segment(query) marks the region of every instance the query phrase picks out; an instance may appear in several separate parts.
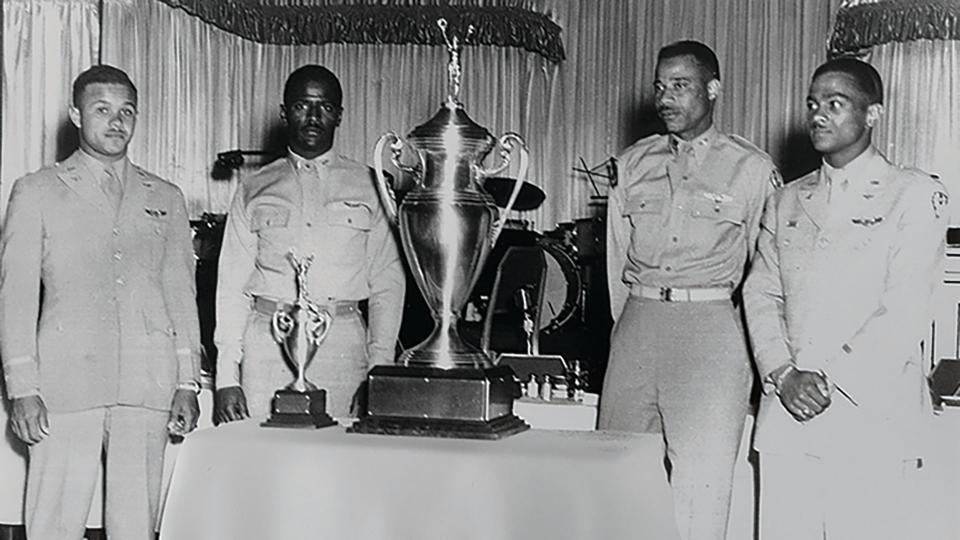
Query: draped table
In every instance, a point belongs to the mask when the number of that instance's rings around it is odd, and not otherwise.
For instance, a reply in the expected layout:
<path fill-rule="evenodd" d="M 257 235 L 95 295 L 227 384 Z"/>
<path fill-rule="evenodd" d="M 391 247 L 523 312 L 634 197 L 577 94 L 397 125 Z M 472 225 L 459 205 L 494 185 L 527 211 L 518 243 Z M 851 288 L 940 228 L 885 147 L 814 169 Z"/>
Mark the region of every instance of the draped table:
<path fill-rule="evenodd" d="M 487 441 L 348 434 L 339 426 L 318 430 L 263 428 L 255 419 L 194 432 L 179 450 L 161 525 L 161 540 L 328 539 L 349 538 L 359 540 L 599 539 L 644 538 L 667 540 L 677 537 L 670 494 L 663 468 L 660 436 L 622 433 L 531 430 L 499 441 Z"/>

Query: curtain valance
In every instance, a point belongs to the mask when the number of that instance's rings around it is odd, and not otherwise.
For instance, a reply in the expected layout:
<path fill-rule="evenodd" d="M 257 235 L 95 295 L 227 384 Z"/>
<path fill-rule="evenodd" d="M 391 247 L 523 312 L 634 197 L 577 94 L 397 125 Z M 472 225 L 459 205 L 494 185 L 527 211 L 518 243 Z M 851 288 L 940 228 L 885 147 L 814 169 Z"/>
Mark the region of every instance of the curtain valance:
<path fill-rule="evenodd" d="M 514 6 L 394 5 L 329 5 L 319 6 L 297 5 L 277 5 L 256 0 L 235 0 L 220 2 L 200 0 L 161 0 L 223 30 L 256 42 L 281 45 L 318 45 L 330 43 L 443 45 L 445 41 L 435 21 L 441 17 L 446 18 L 455 35 L 465 36 L 467 25 L 474 25 L 475 31 L 467 43 L 521 48 L 541 55 L 551 61 L 558 62 L 564 59 L 561 28 L 544 14 Z"/>
<path fill-rule="evenodd" d="M 840 8 L 837 16 L 834 31 L 830 45 L 830 51 L 832 55 L 852 53 L 878 45 L 893 42 L 905 42 L 923 39 L 936 40 L 960 40 L 960 0 L 880 0 L 873 2 L 867 2 Z"/>

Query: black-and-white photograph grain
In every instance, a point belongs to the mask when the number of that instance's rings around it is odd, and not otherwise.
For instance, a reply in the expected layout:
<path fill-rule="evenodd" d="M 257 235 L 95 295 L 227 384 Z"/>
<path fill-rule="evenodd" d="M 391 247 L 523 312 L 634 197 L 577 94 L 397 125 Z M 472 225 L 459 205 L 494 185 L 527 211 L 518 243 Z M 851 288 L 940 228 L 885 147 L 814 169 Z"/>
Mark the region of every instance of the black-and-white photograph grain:
<path fill-rule="evenodd" d="M 0 540 L 960 540 L 960 183 L 960 0 L 3 0 L 0 43 Z"/>

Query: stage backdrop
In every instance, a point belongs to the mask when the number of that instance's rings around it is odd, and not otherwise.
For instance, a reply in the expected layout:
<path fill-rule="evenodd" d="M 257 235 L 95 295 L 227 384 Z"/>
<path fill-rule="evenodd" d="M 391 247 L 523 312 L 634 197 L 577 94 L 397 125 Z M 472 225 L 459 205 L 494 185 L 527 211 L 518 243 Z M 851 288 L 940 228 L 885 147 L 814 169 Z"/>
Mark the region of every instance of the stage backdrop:
<path fill-rule="evenodd" d="M 371 44 L 275 45 L 257 43 L 219 29 L 161 0 L 8 0 L 4 2 L 4 84 L 1 201 L 4 205 L 13 179 L 61 156 L 70 149 L 70 130 L 64 127 L 69 83 L 81 70 L 98 59 L 128 70 L 140 88 L 141 112 L 131 158 L 183 187 L 192 214 L 226 211 L 238 174 L 225 181 L 210 178 L 217 151 L 281 146 L 278 117 L 282 83 L 291 70 L 307 62 L 325 63 L 341 76 L 345 89 L 345 115 L 339 138 L 341 152 L 368 163 L 376 137 L 389 128 L 405 133 L 434 114 L 445 94 L 446 51 L 440 46 Z M 824 58 L 837 0 L 770 1 L 766 0 L 474 0 L 449 3 L 473 6 L 514 6 L 545 14 L 561 26 L 565 58 L 558 62 L 526 49 L 485 45 L 467 47 L 464 53 L 464 103 L 473 118 L 496 134 L 515 130 L 528 140 L 533 158 L 530 180 L 545 189 L 548 198 L 540 209 L 522 215 L 540 229 L 603 211 L 602 206 L 590 206 L 591 195 L 607 193 L 602 181 L 595 192 L 585 176 L 572 170 L 581 157 L 588 166 L 598 165 L 637 138 L 660 128 L 651 107 L 654 56 L 661 45 L 680 39 L 700 39 L 715 48 L 720 58 L 724 88 L 717 117 L 722 128 L 745 136 L 772 154 L 790 178 L 816 165 L 800 123 L 809 75 Z M 416 6 L 430 1 L 381 0 L 378 4 Z M 294 2 L 298 5 L 323 5 L 319 0 Z M 274 0 L 268 4 L 283 7 L 291 1 Z M 40 35 L 33 44 L 25 40 L 31 35 Z"/>

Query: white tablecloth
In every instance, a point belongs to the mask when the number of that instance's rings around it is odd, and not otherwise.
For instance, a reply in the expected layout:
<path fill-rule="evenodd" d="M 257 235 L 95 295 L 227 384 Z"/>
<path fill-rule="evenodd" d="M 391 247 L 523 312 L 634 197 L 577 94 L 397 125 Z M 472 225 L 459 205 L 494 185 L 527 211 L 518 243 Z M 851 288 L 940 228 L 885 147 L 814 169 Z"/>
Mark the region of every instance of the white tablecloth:
<path fill-rule="evenodd" d="M 605 539 L 634 538 L 664 540 L 676 538 L 670 493 L 663 470 L 660 436 L 611 433 L 531 430 L 499 441 L 482 441 L 348 434 L 340 427 L 312 430 L 262 428 L 253 420 L 200 431 L 190 436 L 180 450 L 161 527 L 161 540 L 209 540 L 350 538 L 356 540 Z"/>

